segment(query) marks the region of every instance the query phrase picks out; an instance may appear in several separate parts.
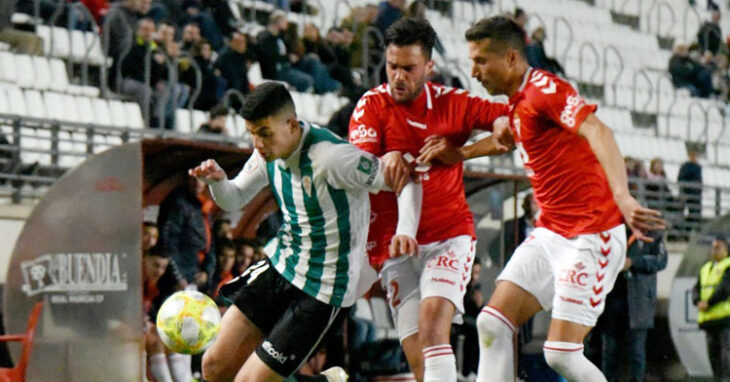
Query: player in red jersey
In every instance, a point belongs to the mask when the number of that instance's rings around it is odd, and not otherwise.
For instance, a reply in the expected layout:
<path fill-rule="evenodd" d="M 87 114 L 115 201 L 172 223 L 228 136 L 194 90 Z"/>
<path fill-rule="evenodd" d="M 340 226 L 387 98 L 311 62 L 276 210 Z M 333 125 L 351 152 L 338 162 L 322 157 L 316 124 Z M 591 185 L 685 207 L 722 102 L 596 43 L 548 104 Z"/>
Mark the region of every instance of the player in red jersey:
<path fill-rule="evenodd" d="M 453 150 L 432 155 L 427 163 L 420 163 L 416 170 L 421 172 L 423 187 L 422 212 L 418 232 L 419 256 L 389 257 L 387 245 L 395 232 L 398 219 L 396 200 L 392 192 L 371 196 L 371 221 L 368 242 L 368 253 L 371 264 L 380 271 L 381 282 L 386 290 L 397 331 L 412 370 L 419 381 L 456 381 L 455 359 L 449 342 L 451 322 L 463 313 L 463 295 L 470 278 L 475 249 L 474 220 L 464 197 L 462 160 L 465 153 Z M 358 103 L 351 118 L 349 133 L 350 141 L 361 149 L 383 157 L 387 170 L 404 174 L 408 171 L 400 156 L 416 158 L 430 137 L 439 136 L 455 147 L 465 143 L 474 129 L 491 130 L 493 122 L 508 111 L 506 105 L 493 103 L 470 94 L 466 91 L 434 84 L 426 81 L 433 67 L 431 56 L 436 34 L 426 20 L 402 19 L 391 26 L 385 34 L 387 83 L 368 91 Z M 481 148 L 490 154 L 506 152 L 507 147 L 497 146 L 494 140 L 487 139 Z M 443 164 L 440 159 L 447 160 L 446 155 L 456 156 L 455 164 Z"/>
<path fill-rule="evenodd" d="M 525 32 L 512 21 L 501 16 L 481 20 L 466 32 L 470 57 L 473 63 L 472 75 L 492 94 L 504 94 L 510 97 L 509 129 L 495 128 L 494 134 L 501 142 L 515 141 L 541 211 L 535 231 L 518 247 L 498 279 L 496 289 L 477 319 L 480 342 L 478 381 L 513 381 L 515 365 L 513 343 L 516 328 L 542 309 L 552 310 L 552 320 L 543 350 L 547 363 L 569 381 L 589 382 L 606 380 L 601 371 L 583 356 L 583 341 L 603 310 L 605 297 L 612 288 L 616 277 L 626 264 L 625 221 L 642 240 L 651 241 L 646 235 L 648 231 L 665 229 L 659 212 L 642 207 L 629 193 L 624 162 L 611 130 L 594 116 L 596 105 L 588 105 L 569 83 L 547 72 L 530 68 L 525 58 Z M 470 150 L 471 154 L 480 155 L 478 151 Z"/>

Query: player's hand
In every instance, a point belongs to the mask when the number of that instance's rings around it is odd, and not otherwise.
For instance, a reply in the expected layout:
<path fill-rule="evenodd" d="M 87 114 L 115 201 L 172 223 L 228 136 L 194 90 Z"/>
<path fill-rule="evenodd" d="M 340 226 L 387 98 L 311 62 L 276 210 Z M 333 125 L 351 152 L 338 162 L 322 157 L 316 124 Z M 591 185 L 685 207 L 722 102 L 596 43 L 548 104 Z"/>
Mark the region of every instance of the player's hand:
<path fill-rule="evenodd" d="M 419 154 L 415 161 L 420 164 L 426 163 L 430 163 L 435 159 L 447 165 L 452 165 L 464 161 L 465 157 L 460 147 L 453 146 L 445 137 L 432 135 L 426 138 L 424 146 L 420 149 Z"/>
<path fill-rule="evenodd" d="M 709 305 L 708 302 L 703 300 L 698 302 L 697 307 L 700 311 L 706 311 L 709 309 Z"/>
<path fill-rule="evenodd" d="M 382 156 L 381 159 L 383 166 L 383 172 L 386 184 L 394 191 L 396 195 L 399 195 L 402 190 L 408 182 L 410 177 L 410 168 L 403 158 L 402 154 L 396 150 L 392 152 L 389 152 Z"/>
<path fill-rule="evenodd" d="M 395 257 L 406 254 L 407 255 L 418 255 L 418 245 L 417 241 L 413 238 L 409 236 L 403 235 L 397 235 L 392 238 L 389 251 L 391 257 Z"/>
<path fill-rule="evenodd" d="M 660 212 L 652 209 L 646 208 L 641 206 L 636 199 L 629 195 L 616 201 L 619 208 L 627 223 L 639 240 L 647 242 L 653 242 L 652 238 L 648 236 L 648 232 L 663 230 L 666 228 L 666 222 L 662 218 Z"/>
<path fill-rule="evenodd" d="M 509 118 L 506 116 L 501 116 L 494 121 L 493 126 L 493 136 L 495 137 L 494 142 L 495 148 L 504 153 L 511 151 L 515 148 L 515 144 L 513 136 L 512 136 L 509 124 Z"/>
<path fill-rule="evenodd" d="M 208 281 L 208 274 L 205 272 L 199 272 L 194 275 L 196 285 L 200 286 L 204 286 Z"/>
<path fill-rule="evenodd" d="M 197 178 L 208 184 L 220 181 L 226 178 L 226 174 L 214 159 L 209 159 L 204 161 L 198 166 L 188 171 L 189 175 Z"/>
<path fill-rule="evenodd" d="M 493 124 L 493 129 L 492 133 L 495 138 L 495 144 L 499 148 L 504 148 L 508 151 L 513 149 L 515 145 L 514 138 L 510 129 L 509 122 L 509 117 L 503 116 L 496 119 Z"/>

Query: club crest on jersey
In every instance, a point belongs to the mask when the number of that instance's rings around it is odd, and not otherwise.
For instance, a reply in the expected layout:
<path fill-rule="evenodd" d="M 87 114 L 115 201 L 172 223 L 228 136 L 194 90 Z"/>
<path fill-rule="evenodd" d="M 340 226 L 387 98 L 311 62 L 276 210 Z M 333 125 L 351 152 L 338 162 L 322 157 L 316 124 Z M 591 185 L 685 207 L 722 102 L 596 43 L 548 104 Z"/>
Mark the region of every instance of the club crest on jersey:
<path fill-rule="evenodd" d="M 361 156 L 357 168 L 359 171 L 367 175 L 370 175 L 373 169 L 373 161 L 363 156 Z"/>
<path fill-rule="evenodd" d="M 311 197 L 312 185 L 312 181 L 310 176 L 307 175 L 302 178 L 302 187 L 304 191 L 308 197 Z"/>

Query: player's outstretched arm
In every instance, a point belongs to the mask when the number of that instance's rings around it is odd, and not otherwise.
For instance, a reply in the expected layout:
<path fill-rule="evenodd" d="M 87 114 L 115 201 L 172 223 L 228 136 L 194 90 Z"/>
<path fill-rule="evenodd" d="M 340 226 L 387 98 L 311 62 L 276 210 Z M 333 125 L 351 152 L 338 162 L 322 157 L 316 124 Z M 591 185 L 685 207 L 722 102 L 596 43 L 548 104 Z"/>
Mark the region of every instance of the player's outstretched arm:
<path fill-rule="evenodd" d="M 666 225 L 659 211 L 643 207 L 639 203 L 629 192 L 627 174 L 623 158 L 612 131 L 593 114 L 590 114 L 578 128 L 578 134 L 588 140 L 591 147 L 605 173 L 616 203 L 627 223 L 639 239 L 645 241 L 653 241 L 647 232 L 665 229 Z"/>
<path fill-rule="evenodd" d="M 450 165 L 462 162 L 462 161 L 483 156 L 500 155 L 514 149 L 514 143 L 509 128 L 509 121 L 507 117 L 500 117 L 493 123 L 493 134 L 472 144 L 459 147 L 453 146 L 446 138 L 439 136 L 431 136 L 427 138 L 425 145 L 420 149 L 419 157 L 415 160 L 419 163 L 430 163 L 435 159 L 445 164 Z"/>
<path fill-rule="evenodd" d="M 254 151 L 239 174 L 232 180 L 228 180 L 224 170 L 219 166 L 215 160 L 211 159 L 204 161 L 198 166 L 188 171 L 190 176 L 194 176 L 208 184 L 213 198 L 218 206 L 227 211 L 239 209 L 244 206 L 264 187 L 268 184 L 268 180 L 265 167 L 265 161 L 258 153 Z"/>
<path fill-rule="evenodd" d="M 420 219 L 423 195 L 422 184 L 411 181 L 404 188 L 398 196 L 398 221 L 395 235 L 391 240 L 391 244 L 389 250 L 391 257 L 396 257 L 402 255 L 418 255 L 418 245 L 416 237 Z"/>

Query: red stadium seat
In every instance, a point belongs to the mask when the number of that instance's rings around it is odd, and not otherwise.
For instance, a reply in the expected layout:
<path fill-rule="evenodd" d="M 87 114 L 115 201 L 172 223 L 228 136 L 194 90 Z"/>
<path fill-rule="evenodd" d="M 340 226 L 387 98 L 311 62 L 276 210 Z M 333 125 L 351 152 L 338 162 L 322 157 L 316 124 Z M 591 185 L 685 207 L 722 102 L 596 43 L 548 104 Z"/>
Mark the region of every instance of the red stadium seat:
<path fill-rule="evenodd" d="M 13 368 L 0 368 L 0 382 L 24 382 L 27 366 L 31 355 L 34 339 L 36 327 L 42 310 L 43 301 L 36 303 L 31 312 L 28 321 L 28 325 L 25 334 L 15 335 L 6 335 L 0 336 L 0 342 L 15 341 L 22 342 L 22 350 L 20 359 Z"/>

